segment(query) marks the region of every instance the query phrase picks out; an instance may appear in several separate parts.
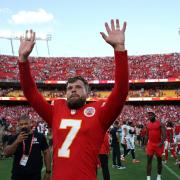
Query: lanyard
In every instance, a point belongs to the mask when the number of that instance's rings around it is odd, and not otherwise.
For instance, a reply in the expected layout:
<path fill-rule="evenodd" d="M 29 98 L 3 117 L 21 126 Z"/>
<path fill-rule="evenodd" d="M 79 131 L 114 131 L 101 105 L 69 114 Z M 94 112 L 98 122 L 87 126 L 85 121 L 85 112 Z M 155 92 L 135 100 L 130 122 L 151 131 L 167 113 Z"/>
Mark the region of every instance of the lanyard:
<path fill-rule="evenodd" d="M 33 133 L 32 137 L 29 151 L 28 156 L 30 155 L 32 148 L 32 146 L 34 138 L 34 134 Z M 23 140 L 23 154 L 25 154 L 25 142 Z"/>

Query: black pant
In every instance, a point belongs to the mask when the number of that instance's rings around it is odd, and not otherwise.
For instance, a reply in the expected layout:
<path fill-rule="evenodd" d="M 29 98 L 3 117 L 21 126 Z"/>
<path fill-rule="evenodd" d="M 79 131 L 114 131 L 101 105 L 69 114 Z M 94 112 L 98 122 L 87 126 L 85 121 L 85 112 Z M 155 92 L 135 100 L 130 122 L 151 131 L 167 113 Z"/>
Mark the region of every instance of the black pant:
<path fill-rule="evenodd" d="M 41 180 L 41 173 L 37 173 L 39 174 L 27 175 L 18 175 L 16 174 L 17 175 L 12 175 L 12 180 Z"/>
<path fill-rule="evenodd" d="M 124 156 L 125 157 L 129 152 L 130 150 L 132 157 L 132 159 L 135 159 L 135 150 L 133 149 L 127 149 L 127 150 Z"/>
<path fill-rule="evenodd" d="M 113 158 L 113 165 L 116 165 L 121 166 L 120 155 L 121 155 L 120 152 L 120 148 L 119 143 L 115 143 L 117 144 L 113 144 L 112 149 L 113 147 L 113 155 L 112 153 L 113 157 L 112 160 Z"/>
<path fill-rule="evenodd" d="M 126 145 L 121 143 L 122 146 L 124 151 L 123 154 L 124 152 L 123 156 L 125 157 L 127 149 Z"/>
<path fill-rule="evenodd" d="M 110 180 L 110 175 L 108 165 L 108 155 L 106 154 L 100 154 L 99 157 L 101 164 L 102 171 L 104 180 Z"/>

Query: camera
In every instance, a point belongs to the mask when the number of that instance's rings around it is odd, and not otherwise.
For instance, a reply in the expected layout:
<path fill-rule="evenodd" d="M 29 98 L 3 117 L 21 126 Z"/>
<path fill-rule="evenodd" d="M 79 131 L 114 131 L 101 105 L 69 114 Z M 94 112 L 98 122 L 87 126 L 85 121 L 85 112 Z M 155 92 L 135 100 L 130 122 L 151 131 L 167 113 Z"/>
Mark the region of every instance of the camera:
<path fill-rule="evenodd" d="M 25 127 L 21 129 L 21 132 L 28 133 L 29 132 L 28 128 Z"/>

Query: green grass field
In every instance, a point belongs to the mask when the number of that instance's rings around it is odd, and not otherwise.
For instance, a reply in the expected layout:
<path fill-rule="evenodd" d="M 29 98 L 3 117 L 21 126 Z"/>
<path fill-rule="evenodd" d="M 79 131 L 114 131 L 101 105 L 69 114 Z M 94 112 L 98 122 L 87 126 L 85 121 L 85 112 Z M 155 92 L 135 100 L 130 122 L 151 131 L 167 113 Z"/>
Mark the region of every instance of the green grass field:
<path fill-rule="evenodd" d="M 146 159 L 145 152 L 141 149 L 137 148 L 136 151 L 137 160 L 138 158 L 141 162 L 138 164 L 133 164 L 132 161 L 131 157 L 129 154 L 126 161 L 124 164 L 127 168 L 123 170 L 121 170 L 115 169 L 111 167 L 112 165 L 111 155 L 110 154 L 109 161 L 109 165 L 111 180 L 145 180 L 146 178 Z M 178 168 L 178 166 L 174 164 L 174 162 L 173 158 L 169 157 L 169 160 L 167 164 L 163 166 L 162 180 L 180 180 L 180 168 Z M 0 160 L 0 180 L 10 180 L 11 173 L 12 159 L 8 158 L 10 159 L 2 160 Z M 157 176 L 156 169 L 156 158 L 155 160 L 154 158 L 153 163 L 152 180 L 156 180 L 156 174 Z M 100 168 L 98 172 L 98 176 L 97 180 L 103 180 L 101 170 Z"/>

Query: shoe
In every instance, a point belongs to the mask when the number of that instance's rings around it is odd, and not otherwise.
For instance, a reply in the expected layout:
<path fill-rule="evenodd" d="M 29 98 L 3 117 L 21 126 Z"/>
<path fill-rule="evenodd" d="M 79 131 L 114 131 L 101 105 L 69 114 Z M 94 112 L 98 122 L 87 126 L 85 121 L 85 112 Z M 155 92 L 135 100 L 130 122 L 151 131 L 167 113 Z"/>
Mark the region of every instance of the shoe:
<path fill-rule="evenodd" d="M 179 165 L 180 163 L 180 161 L 176 161 L 175 164 L 175 165 Z"/>
<path fill-rule="evenodd" d="M 157 177 L 157 180 L 161 180 L 161 177 Z"/>
<path fill-rule="evenodd" d="M 112 165 L 112 168 L 116 168 L 118 166 L 116 165 Z"/>
<path fill-rule="evenodd" d="M 124 166 L 116 166 L 118 167 L 116 168 L 121 170 L 127 168 Z"/>
<path fill-rule="evenodd" d="M 140 163 L 140 160 L 138 160 L 134 159 L 133 161 L 132 159 L 132 163 Z"/>
<path fill-rule="evenodd" d="M 166 164 L 167 164 L 167 160 L 164 160 L 163 163 Z"/>
<path fill-rule="evenodd" d="M 124 157 L 119 158 L 122 160 L 120 161 L 126 161 Z"/>

